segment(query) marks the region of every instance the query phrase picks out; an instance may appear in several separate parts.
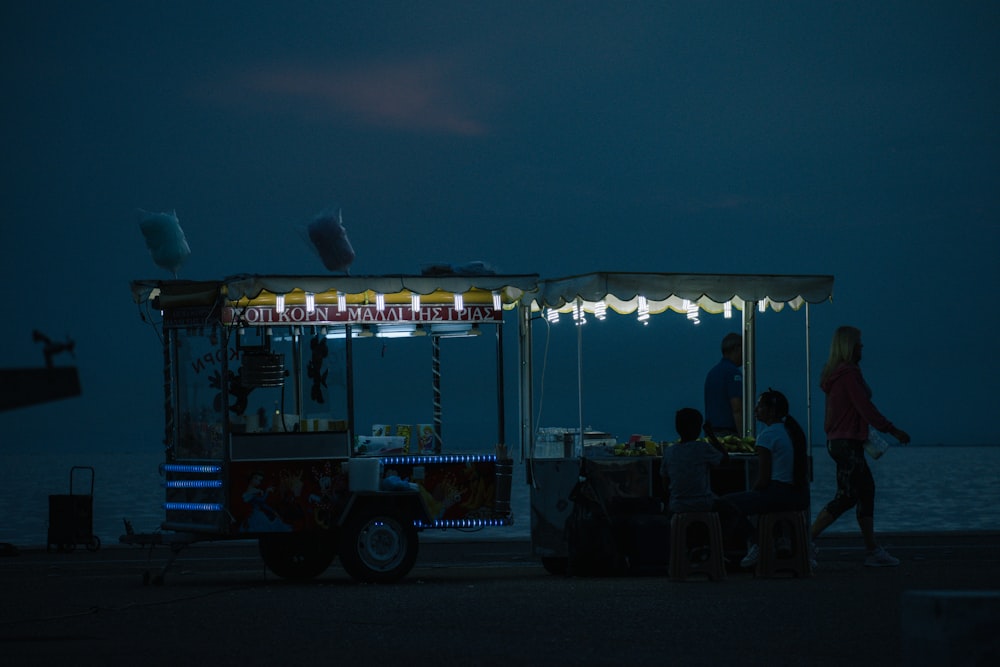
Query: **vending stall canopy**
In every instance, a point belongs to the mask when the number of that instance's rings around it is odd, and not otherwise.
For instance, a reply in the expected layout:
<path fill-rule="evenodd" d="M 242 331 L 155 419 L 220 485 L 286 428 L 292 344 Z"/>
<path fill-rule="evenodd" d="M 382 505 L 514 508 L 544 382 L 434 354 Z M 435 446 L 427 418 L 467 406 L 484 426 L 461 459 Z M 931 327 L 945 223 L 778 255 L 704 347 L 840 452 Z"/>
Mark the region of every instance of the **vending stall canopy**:
<path fill-rule="evenodd" d="M 621 314 L 635 313 L 641 319 L 670 310 L 695 318 L 700 311 L 730 315 L 733 308 L 741 312 L 744 343 L 744 433 L 749 434 L 753 429 L 754 371 L 754 313 L 759 309 L 781 310 L 787 306 L 797 310 L 806 305 L 806 325 L 808 334 L 808 304 L 831 300 L 834 278 L 827 275 L 725 274 L 607 272 L 596 272 L 540 281 L 536 291 L 525 293 L 522 298 L 522 337 L 528 342 L 521 344 L 528 358 L 522 366 L 528 369 L 522 380 L 522 410 L 526 417 L 522 421 L 522 442 L 533 442 L 530 367 L 530 314 L 542 312 L 572 313 L 575 318 L 591 315 L 603 320 L 608 309 Z M 807 347 L 807 375 L 809 361 Z"/>
<path fill-rule="evenodd" d="M 582 306 L 585 312 L 593 313 L 603 305 L 619 313 L 631 313 L 637 310 L 644 300 L 653 315 L 669 309 L 687 313 L 690 303 L 709 313 L 723 313 L 727 304 L 741 310 L 746 302 L 764 303 L 773 310 L 781 310 L 786 304 L 797 311 L 803 304 L 827 301 L 832 297 L 833 276 L 823 275 L 709 274 L 598 272 L 541 281 L 537 291 L 524 297 L 534 311 L 550 308 L 569 313 L 577 305 Z"/>
<path fill-rule="evenodd" d="M 335 303 L 341 294 L 352 304 L 374 302 L 381 294 L 388 303 L 402 302 L 410 303 L 414 294 L 423 296 L 447 294 L 450 300 L 456 294 L 485 296 L 495 303 L 492 297 L 495 293 L 504 309 L 512 309 L 526 292 L 535 290 L 538 275 L 461 275 L 455 274 L 433 275 L 324 276 L 310 275 L 255 275 L 245 274 L 228 277 L 221 281 L 179 281 L 139 280 L 132 283 L 133 298 L 138 303 L 158 297 L 163 305 L 201 305 L 214 303 L 220 297 L 233 302 L 273 302 L 278 295 L 285 296 L 287 305 L 307 303 L 307 295 L 314 295 L 318 304 L 327 298 Z"/>

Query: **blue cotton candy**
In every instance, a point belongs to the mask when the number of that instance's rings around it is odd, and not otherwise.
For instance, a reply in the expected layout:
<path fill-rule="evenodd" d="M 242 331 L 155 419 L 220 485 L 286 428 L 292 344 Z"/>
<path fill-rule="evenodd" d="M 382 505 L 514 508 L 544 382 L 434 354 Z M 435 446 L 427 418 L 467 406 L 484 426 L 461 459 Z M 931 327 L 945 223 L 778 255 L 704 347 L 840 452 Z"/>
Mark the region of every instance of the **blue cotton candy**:
<path fill-rule="evenodd" d="M 384 491 L 405 491 L 416 490 L 417 485 L 410 483 L 396 475 L 391 475 L 381 479 L 381 489 Z"/>
<path fill-rule="evenodd" d="M 309 224 L 307 229 L 309 239 L 318 253 L 324 265 L 328 270 L 348 272 L 349 268 L 355 257 L 355 253 L 347 236 L 340 211 L 335 216 L 331 210 L 320 214 Z"/>
<path fill-rule="evenodd" d="M 167 213 L 153 213 L 139 210 L 139 224 L 149 250 L 155 263 L 162 268 L 172 272 L 176 276 L 179 268 L 191 253 L 190 248 L 175 212 Z"/>

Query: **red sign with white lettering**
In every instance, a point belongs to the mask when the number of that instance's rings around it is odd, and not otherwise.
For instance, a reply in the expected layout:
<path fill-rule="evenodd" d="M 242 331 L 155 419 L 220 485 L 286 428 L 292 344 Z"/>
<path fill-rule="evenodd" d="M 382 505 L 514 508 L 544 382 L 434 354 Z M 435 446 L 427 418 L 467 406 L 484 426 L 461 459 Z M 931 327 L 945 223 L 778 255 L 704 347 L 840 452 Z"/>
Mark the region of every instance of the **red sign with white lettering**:
<path fill-rule="evenodd" d="M 502 311 L 487 305 L 468 305 L 458 311 L 452 306 L 426 305 L 415 311 L 409 305 L 387 305 L 381 310 L 372 305 L 349 305 L 342 311 L 335 305 L 317 304 L 312 312 L 308 312 L 306 305 L 288 305 L 280 314 L 274 306 L 223 307 L 222 323 L 229 325 L 259 326 L 265 325 L 360 323 L 367 324 L 419 323 L 455 322 L 459 323 L 502 322 Z"/>

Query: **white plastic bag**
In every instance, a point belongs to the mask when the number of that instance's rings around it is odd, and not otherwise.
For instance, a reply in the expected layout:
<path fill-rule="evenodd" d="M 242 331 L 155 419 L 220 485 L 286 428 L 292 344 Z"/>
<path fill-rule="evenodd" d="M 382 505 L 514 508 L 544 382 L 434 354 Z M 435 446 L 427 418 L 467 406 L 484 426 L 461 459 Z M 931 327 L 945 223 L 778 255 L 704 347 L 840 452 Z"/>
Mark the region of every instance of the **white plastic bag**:
<path fill-rule="evenodd" d="M 340 211 L 335 216 L 331 210 L 318 215 L 307 227 L 308 237 L 314 247 L 318 253 L 325 267 L 331 271 L 341 271 L 348 272 L 349 268 L 355 257 L 355 253 L 347 236 Z"/>
<path fill-rule="evenodd" d="M 888 451 L 893 442 L 890 436 L 879 431 L 870 426 L 868 439 L 863 443 L 863 447 L 872 459 L 878 459 Z"/>
<path fill-rule="evenodd" d="M 139 224 L 149 250 L 155 263 L 162 268 L 172 272 L 176 278 L 179 268 L 191 253 L 190 248 L 175 212 L 167 213 L 152 213 L 139 209 Z"/>

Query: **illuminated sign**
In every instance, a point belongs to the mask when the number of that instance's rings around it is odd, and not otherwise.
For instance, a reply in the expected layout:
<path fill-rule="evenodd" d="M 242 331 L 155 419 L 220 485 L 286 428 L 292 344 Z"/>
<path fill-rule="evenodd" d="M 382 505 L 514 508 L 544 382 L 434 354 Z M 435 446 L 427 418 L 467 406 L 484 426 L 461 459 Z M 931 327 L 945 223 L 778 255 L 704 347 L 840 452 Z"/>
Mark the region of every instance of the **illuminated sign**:
<path fill-rule="evenodd" d="M 266 325 L 354 323 L 371 324 L 455 322 L 459 323 L 502 322 L 502 311 L 487 305 L 466 305 L 460 311 L 449 305 L 424 305 L 416 312 L 410 305 L 387 305 L 380 309 L 373 305 L 350 305 L 341 311 L 337 305 L 324 305 L 316 304 L 311 313 L 304 305 L 287 305 L 281 313 L 273 306 L 224 307 L 222 313 L 222 324 L 254 326 Z"/>

